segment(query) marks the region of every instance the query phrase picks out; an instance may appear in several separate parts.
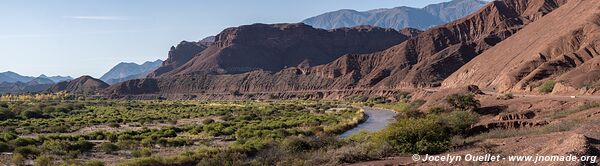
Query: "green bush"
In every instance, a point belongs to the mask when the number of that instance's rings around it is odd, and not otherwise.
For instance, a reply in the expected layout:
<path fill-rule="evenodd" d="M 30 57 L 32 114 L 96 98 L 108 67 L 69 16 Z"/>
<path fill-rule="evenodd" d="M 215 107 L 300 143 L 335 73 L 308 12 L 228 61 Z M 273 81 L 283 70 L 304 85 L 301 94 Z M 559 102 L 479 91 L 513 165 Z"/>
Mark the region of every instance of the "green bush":
<path fill-rule="evenodd" d="M 406 92 L 402 91 L 403 92 L 399 92 L 395 97 L 397 101 L 399 101 L 406 102 L 412 98 L 412 96 L 410 92 Z"/>
<path fill-rule="evenodd" d="M 11 160 L 13 164 L 17 166 L 21 166 L 25 165 L 26 157 L 24 155 L 20 154 L 19 155 L 18 153 L 13 155 Z"/>
<path fill-rule="evenodd" d="M 439 118 L 433 116 L 429 116 L 425 118 L 413 118 L 403 119 L 389 125 L 385 130 L 380 133 L 380 138 L 391 145 L 396 152 L 403 153 L 421 153 L 434 154 L 439 153 L 446 149 L 450 142 L 449 137 L 450 133 L 442 126 L 439 125 Z"/>
<path fill-rule="evenodd" d="M 142 149 L 138 149 L 134 150 L 131 152 L 133 157 L 137 158 L 142 157 L 150 157 L 152 155 L 152 151 L 150 149 L 146 148 L 140 148 Z"/>
<path fill-rule="evenodd" d="M 0 152 L 10 152 L 12 151 L 10 147 L 7 143 L 1 142 L 0 143 Z"/>
<path fill-rule="evenodd" d="M 377 134 L 377 139 L 388 144 L 398 153 L 408 153 L 412 154 L 416 153 L 423 154 L 435 154 L 440 153 L 448 149 L 450 145 L 450 139 L 455 135 L 460 134 L 472 125 L 478 121 L 478 115 L 469 111 L 455 111 L 455 112 L 439 114 L 430 114 L 424 117 L 416 118 L 403 118 L 391 124 L 385 129 Z"/>
<path fill-rule="evenodd" d="M 428 111 L 428 113 L 436 114 L 440 114 L 446 112 L 446 109 L 445 109 L 441 107 L 432 107 L 434 108 L 430 108 Z"/>
<path fill-rule="evenodd" d="M 551 93 L 553 90 L 556 84 L 556 81 L 552 80 L 549 80 L 542 84 L 539 88 L 539 92 L 544 93 Z"/>
<path fill-rule="evenodd" d="M 112 154 L 114 152 L 119 150 L 119 147 L 118 146 L 111 143 L 103 143 L 99 145 L 98 148 L 99 151 L 104 152 L 107 154 Z"/>
<path fill-rule="evenodd" d="M 290 153 L 295 153 L 304 152 L 309 150 L 312 149 L 311 143 L 307 137 L 297 136 L 292 136 L 287 138 L 281 143 L 282 149 Z"/>
<path fill-rule="evenodd" d="M 40 154 L 40 151 L 35 146 L 29 145 L 31 146 L 17 147 L 15 148 L 14 153 L 20 154 L 24 156 L 31 157 L 36 156 Z"/>
<path fill-rule="evenodd" d="M 37 141 L 31 138 L 26 138 L 20 137 L 18 138 L 17 138 L 11 141 L 11 142 L 13 145 L 18 147 L 19 146 L 23 146 L 34 145 L 38 142 Z"/>
<path fill-rule="evenodd" d="M 465 130 L 471 127 L 471 126 L 479 121 L 479 115 L 473 112 L 469 111 L 455 111 L 441 117 L 443 121 L 445 121 L 452 134 L 456 135 L 457 134 L 464 134 Z"/>
<path fill-rule="evenodd" d="M 34 166 L 51 166 L 52 164 L 52 160 L 47 156 L 39 156 L 35 159 L 34 164 Z"/>
<path fill-rule="evenodd" d="M 35 109 L 28 109 L 26 110 L 22 111 L 18 114 L 23 118 L 25 119 L 36 118 L 42 118 L 43 116 L 39 110 Z"/>
<path fill-rule="evenodd" d="M 473 94 L 453 94 L 446 97 L 446 101 L 449 105 L 458 110 L 471 111 L 476 109 L 480 107 L 481 106 L 479 100 L 475 99 L 475 95 Z"/>
<path fill-rule="evenodd" d="M 104 166 L 105 164 L 101 161 L 95 160 L 91 160 L 93 161 L 88 161 L 81 166 Z"/>
<path fill-rule="evenodd" d="M 0 107 L 0 120 L 5 120 L 14 118 L 15 116 L 14 112 L 10 111 L 9 109 L 4 107 Z"/>
<path fill-rule="evenodd" d="M 17 138 L 17 137 L 18 136 L 13 133 L 5 132 L 1 132 L 0 135 L 0 141 L 6 142 L 11 141 Z"/>

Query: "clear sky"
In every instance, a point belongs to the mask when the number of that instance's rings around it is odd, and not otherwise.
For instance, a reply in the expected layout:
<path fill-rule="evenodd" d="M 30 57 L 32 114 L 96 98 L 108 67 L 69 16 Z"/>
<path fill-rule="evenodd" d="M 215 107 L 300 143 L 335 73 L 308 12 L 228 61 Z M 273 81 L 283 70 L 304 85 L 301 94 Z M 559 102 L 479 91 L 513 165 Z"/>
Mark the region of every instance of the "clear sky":
<path fill-rule="evenodd" d="M 422 7 L 428 4 L 444 2 L 449 0 L 2 0 L 0 4 L 0 72 L 12 70 L 23 75 L 36 76 L 41 74 L 54 75 L 68 75 L 76 77 L 83 75 L 99 77 L 119 62 L 134 62 L 138 63 L 160 59 L 166 59 L 169 47 L 183 40 L 196 41 L 208 36 L 217 34 L 224 28 L 255 23 L 276 23 L 299 22 L 306 18 L 327 12 L 342 9 L 353 9 L 361 11 L 379 8 L 390 8 L 400 6 Z"/>

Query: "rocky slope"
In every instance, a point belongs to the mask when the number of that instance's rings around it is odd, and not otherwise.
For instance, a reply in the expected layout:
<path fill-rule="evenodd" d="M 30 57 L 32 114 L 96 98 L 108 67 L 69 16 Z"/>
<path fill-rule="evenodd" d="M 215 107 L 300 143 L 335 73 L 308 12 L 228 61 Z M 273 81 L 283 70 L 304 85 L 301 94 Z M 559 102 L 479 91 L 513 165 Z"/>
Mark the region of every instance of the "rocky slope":
<path fill-rule="evenodd" d="M 110 85 L 98 79 L 93 78 L 89 76 L 83 76 L 76 79 L 70 81 L 66 81 L 58 83 L 49 88 L 48 91 L 53 92 L 59 92 L 63 91 L 71 93 L 84 94 L 93 94 L 97 92 L 110 86 Z"/>
<path fill-rule="evenodd" d="M 317 28 L 332 29 L 346 27 L 352 27 L 362 25 L 369 25 L 387 28 L 393 28 L 398 30 L 410 27 L 420 29 L 426 29 L 432 27 L 458 19 L 468 15 L 476 11 L 486 4 L 488 2 L 477 0 L 453 0 L 453 1 L 430 5 L 420 9 L 409 7 L 399 7 L 388 9 L 378 9 L 362 12 L 346 9 L 327 13 L 304 20 L 303 23 L 310 25 Z"/>
<path fill-rule="evenodd" d="M 512 91 L 517 92 L 537 92 L 537 88 L 542 84 L 551 80 L 558 82 L 554 89 L 554 93 L 575 94 L 597 94 L 600 86 L 599 64 L 600 46 L 600 9 L 600 3 L 593 0 L 571 0 L 558 9 L 526 27 L 519 33 L 479 56 L 470 62 L 444 81 L 444 87 L 453 87 L 462 84 L 475 84 L 485 89 L 494 89 L 500 92 Z"/>
<path fill-rule="evenodd" d="M 109 84 L 113 84 L 129 80 L 135 79 L 144 78 L 151 72 L 155 70 L 160 67 L 163 62 L 162 60 L 157 60 L 153 62 L 148 61 L 142 64 L 130 63 L 120 63 L 114 67 L 99 79 Z"/>
<path fill-rule="evenodd" d="M 255 25 L 229 29 L 218 35 L 215 43 L 185 64 L 158 78 L 134 81 L 109 88 L 107 93 L 117 96 L 123 95 L 155 93 L 160 94 L 211 94 L 239 92 L 243 94 L 272 92 L 277 93 L 310 92 L 321 93 L 325 92 L 370 89 L 395 89 L 439 86 L 442 81 L 478 55 L 513 35 L 523 28 L 559 7 L 565 1 L 557 0 L 506 0 L 492 2 L 477 12 L 459 20 L 428 30 L 408 39 L 407 30 L 403 30 L 404 34 L 399 37 L 390 37 L 393 31 L 369 27 L 359 27 L 351 29 L 341 29 L 329 31 L 317 30 L 301 24 Z M 368 32 L 376 35 L 354 35 L 351 39 L 348 34 L 359 34 Z M 340 40 L 334 36 L 343 36 Z M 397 42 L 388 42 L 395 38 Z"/>

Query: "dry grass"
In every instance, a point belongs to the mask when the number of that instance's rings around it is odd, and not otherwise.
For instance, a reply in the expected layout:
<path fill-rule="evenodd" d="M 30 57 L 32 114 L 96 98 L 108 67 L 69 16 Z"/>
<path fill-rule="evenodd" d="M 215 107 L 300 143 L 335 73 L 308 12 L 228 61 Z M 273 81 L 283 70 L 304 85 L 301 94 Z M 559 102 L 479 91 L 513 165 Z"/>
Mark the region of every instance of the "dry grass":
<path fill-rule="evenodd" d="M 578 107 L 578 108 L 566 110 L 562 110 L 548 116 L 548 118 L 555 120 L 555 119 L 559 119 L 564 118 L 568 116 L 573 114 L 591 109 L 600 107 L 600 103 L 586 103 L 583 105 Z"/>

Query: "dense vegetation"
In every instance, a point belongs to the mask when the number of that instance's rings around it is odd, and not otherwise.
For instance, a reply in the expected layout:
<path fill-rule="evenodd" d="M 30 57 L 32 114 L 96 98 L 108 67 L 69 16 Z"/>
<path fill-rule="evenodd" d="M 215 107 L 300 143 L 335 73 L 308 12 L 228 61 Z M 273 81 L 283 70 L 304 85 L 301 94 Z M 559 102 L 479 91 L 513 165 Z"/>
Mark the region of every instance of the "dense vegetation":
<path fill-rule="evenodd" d="M 73 159 L 85 159 L 89 154 L 102 153 L 138 157 L 151 156 L 153 151 L 171 147 L 191 147 L 196 146 L 223 147 L 245 153 L 254 153 L 277 141 L 292 136 L 312 136 L 318 134 L 334 134 L 342 132 L 363 120 L 364 116 L 361 110 L 331 102 L 288 101 L 270 102 L 201 102 L 187 101 L 183 102 L 167 101 L 94 101 L 73 100 L 55 101 L 38 101 L 18 100 L 20 101 L 0 102 L 0 128 L 4 131 L 0 133 L 0 152 L 11 152 L 16 163 L 29 159 L 44 161 L 48 158 L 65 161 Z"/>
<path fill-rule="evenodd" d="M 383 130 L 375 133 L 360 132 L 343 139 L 336 135 L 347 130 L 361 122 L 365 117 L 362 110 L 351 107 L 351 103 L 319 101 L 284 101 L 262 102 L 238 101 L 232 102 L 165 101 L 59 100 L 15 100 L 0 102 L 0 152 L 12 152 L 11 163 L 21 164 L 28 160 L 43 165 L 50 163 L 61 163 L 65 165 L 104 165 L 103 160 L 112 156 L 124 156 L 130 159 L 119 165 L 300 165 L 334 165 L 379 159 L 384 157 L 418 153 L 437 154 L 452 148 L 452 138 L 465 132 L 468 127 L 477 122 L 479 116 L 471 110 L 478 108 L 480 103 L 470 95 L 450 95 L 446 102 L 454 108 L 434 108 L 428 111 L 418 110 L 426 101 L 412 99 L 410 93 L 402 93 L 392 99 L 381 97 L 358 97 L 354 104 L 391 108 L 399 112 L 396 121 Z M 179 155 L 162 155 L 169 150 Z"/>

